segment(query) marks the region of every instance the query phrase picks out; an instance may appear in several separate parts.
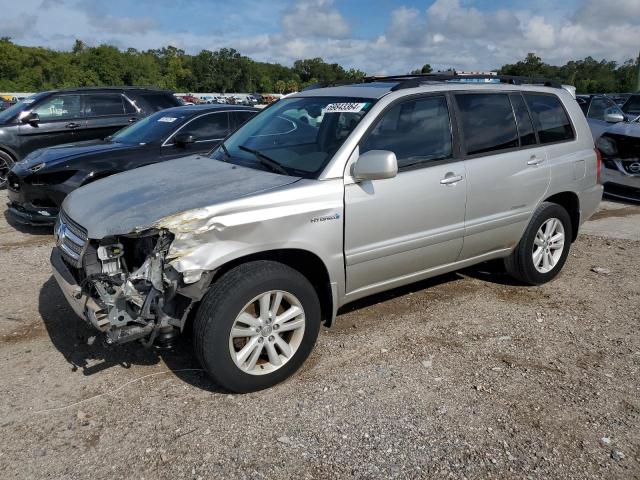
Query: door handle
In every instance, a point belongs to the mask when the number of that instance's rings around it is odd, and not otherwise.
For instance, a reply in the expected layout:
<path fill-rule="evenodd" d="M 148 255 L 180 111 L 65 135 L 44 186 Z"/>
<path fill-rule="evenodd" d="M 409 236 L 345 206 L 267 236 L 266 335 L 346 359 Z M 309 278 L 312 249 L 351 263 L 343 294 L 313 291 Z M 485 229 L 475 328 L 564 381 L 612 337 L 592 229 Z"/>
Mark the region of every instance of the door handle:
<path fill-rule="evenodd" d="M 527 163 L 527 165 L 532 166 L 536 166 L 540 164 L 545 160 L 534 155 L 532 155 Z"/>
<path fill-rule="evenodd" d="M 455 175 L 450 173 L 440 180 L 440 184 L 445 185 L 452 185 L 457 183 L 463 180 L 463 177 L 459 175 Z"/>
<path fill-rule="evenodd" d="M 65 127 L 69 129 L 75 129 L 80 127 L 81 125 L 79 123 L 71 122 L 72 123 L 68 123 Z"/>

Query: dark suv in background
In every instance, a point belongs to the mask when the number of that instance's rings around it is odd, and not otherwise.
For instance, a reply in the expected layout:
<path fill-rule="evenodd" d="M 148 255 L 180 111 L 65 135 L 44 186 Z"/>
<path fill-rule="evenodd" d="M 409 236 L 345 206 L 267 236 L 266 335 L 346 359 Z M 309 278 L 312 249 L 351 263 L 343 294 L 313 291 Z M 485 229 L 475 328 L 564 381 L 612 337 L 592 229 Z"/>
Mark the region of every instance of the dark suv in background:
<path fill-rule="evenodd" d="M 42 92 L 21 101 L 0 113 L 0 189 L 6 186 L 8 172 L 12 165 L 36 149 L 66 143 L 105 138 L 123 127 L 159 110 L 180 105 L 180 101 L 171 92 L 156 89 L 129 87 L 112 88 L 81 88 Z"/>

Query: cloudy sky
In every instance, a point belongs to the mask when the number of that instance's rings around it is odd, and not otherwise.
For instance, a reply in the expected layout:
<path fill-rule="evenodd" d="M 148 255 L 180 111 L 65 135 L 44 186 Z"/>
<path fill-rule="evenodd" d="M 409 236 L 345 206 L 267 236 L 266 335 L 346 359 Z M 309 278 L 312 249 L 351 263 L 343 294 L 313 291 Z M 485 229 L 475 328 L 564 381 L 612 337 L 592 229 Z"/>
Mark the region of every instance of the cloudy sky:
<path fill-rule="evenodd" d="M 87 0 L 0 0 L 0 36 L 10 36 L 16 43 L 69 49 L 77 37 L 91 45 L 107 43 L 123 48 L 151 49 L 171 44 L 192 52 L 229 46 L 254 59 L 291 64 L 295 59 L 320 56 L 329 61 L 364 70 L 368 73 L 401 73 L 428 63 L 437 68 L 455 67 L 460 70 L 486 70 L 523 58 L 527 52 L 535 52 L 549 63 L 556 64 L 590 55 L 598 59 L 604 58 L 622 61 L 638 55 L 640 48 L 640 0 L 437 0 L 433 1 L 349 0 L 129 0 L 92 1 Z"/>

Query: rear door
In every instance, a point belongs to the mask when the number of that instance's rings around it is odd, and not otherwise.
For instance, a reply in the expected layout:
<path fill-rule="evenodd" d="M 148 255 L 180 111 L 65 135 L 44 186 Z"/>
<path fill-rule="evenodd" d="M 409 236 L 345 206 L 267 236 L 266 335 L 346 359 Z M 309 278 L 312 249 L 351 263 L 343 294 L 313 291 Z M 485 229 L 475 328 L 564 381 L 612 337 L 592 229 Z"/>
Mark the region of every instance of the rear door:
<path fill-rule="evenodd" d="M 466 211 L 464 247 L 461 254 L 461 260 L 477 257 L 495 251 L 513 247 L 519 239 L 532 212 L 546 193 L 550 180 L 550 171 L 544 148 L 538 144 L 531 117 L 520 93 L 472 93 L 456 93 L 457 117 L 466 161 L 468 202 Z"/>
<path fill-rule="evenodd" d="M 409 282 L 426 275 L 430 269 L 457 261 L 462 246 L 466 192 L 466 175 L 463 161 L 457 155 L 446 95 L 429 95 L 402 100 L 390 106 L 359 144 L 360 154 L 370 150 L 386 150 L 396 153 L 399 169 L 396 178 L 345 184 L 345 249 L 347 294 L 357 297 Z"/>
<path fill-rule="evenodd" d="M 125 100 L 121 93 L 113 92 L 115 93 L 93 93 L 83 95 L 83 104 L 85 115 L 87 122 L 84 128 L 79 129 L 78 137 L 83 140 L 102 139 L 114 133 L 124 127 L 136 121 L 137 117 L 125 109 Z"/>
<path fill-rule="evenodd" d="M 72 142 L 78 140 L 78 131 L 86 125 L 82 110 L 80 94 L 57 94 L 49 97 L 35 105 L 31 112 L 37 113 L 40 118 L 40 122 L 34 125 L 22 123 L 18 128 L 18 133 L 20 137 L 20 150 L 24 156 L 36 149 Z"/>

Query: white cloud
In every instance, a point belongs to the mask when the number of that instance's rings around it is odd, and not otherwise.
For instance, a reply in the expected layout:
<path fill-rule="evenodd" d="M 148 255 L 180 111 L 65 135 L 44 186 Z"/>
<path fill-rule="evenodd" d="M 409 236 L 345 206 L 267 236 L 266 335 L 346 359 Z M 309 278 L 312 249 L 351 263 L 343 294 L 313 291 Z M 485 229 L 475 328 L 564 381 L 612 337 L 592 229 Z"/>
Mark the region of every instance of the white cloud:
<path fill-rule="evenodd" d="M 333 0 L 302 0 L 293 7 L 290 12 L 284 14 L 282 18 L 282 27 L 286 35 L 306 37 L 313 36 L 329 38 L 345 38 L 349 33 L 349 26 L 339 11 L 332 6 Z"/>
<path fill-rule="evenodd" d="M 545 22 L 544 18 L 540 16 L 533 16 L 526 26 L 524 32 L 524 37 L 528 43 L 533 48 L 550 48 L 554 46 L 556 42 L 555 37 L 555 32 L 553 26 Z"/>
<path fill-rule="evenodd" d="M 523 59 L 528 52 L 535 52 L 549 63 L 558 64 L 588 56 L 624 61 L 637 55 L 640 35 L 640 0 L 584 0 L 572 11 L 560 10 L 551 2 L 535 2 L 518 10 L 486 10 L 487 3 L 479 0 L 437 0 L 427 8 L 418 9 L 400 5 L 390 11 L 384 31 L 356 35 L 340 10 L 344 4 L 328 0 L 279 0 L 266 6 L 262 0 L 237 0 L 238 20 L 221 19 L 210 32 L 170 31 L 158 24 L 151 10 L 142 16 L 126 15 L 120 16 L 90 0 L 22 0 L 7 3 L 0 18 L 0 35 L 9 35 L 19 43 L 69 49 L 77 37 L 89 44 L 112 43 L 122 48 L 155 49 L 170 44 L 194 53 L 204 48 L 213 50 L 223 47 L 232 47 L 255 59 L 290 64 L 296 59 L 320 56 L 329 61 L 375 73 L 405 73 L 426 63 L 438 69 L 486 70 Z M 149 5 L 166 12 L 175 7 L 175 0 L 157 0 Z M 258 21 L 271 15 L 273 22 Z"/>

